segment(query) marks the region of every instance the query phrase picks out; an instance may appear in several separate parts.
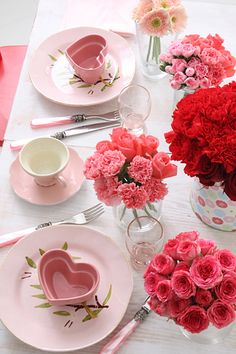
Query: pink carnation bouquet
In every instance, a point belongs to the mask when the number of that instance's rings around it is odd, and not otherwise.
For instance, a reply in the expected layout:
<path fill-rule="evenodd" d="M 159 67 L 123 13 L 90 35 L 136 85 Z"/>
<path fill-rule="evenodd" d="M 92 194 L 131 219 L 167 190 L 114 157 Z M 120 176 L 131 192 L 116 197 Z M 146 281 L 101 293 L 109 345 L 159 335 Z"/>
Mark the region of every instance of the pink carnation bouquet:
<path fill-rule="evenodd" d="M 144 274 L 144 284 L 146 291 L 150 296 L 150 305 L 152 310 L 159 315 L 167 317 L 174 320 L 176 324 L 184 327 L 184 329 L 192 333 L 199 333 L 207 328 L 210 324 L 219 329 L 227 326 L 235 320 L 236 296 L 236 257 L 229 249 L 218 249 L 214 241 L 206 239 L 201 239 L 197 231 L 179 233 L 174 239 L 168 240 L 164 247 L 163 252 L 155 255 Z"/>
<path fill-rule="evenodd" d="M 158 139 L 150 135 L 142 135 L 138 137 L 131 134 L 124 128 L 114 128 L 111 135 L 111 140 L 100 141 L 97 145 L 95 153 L 86 160 L 84 173 L 87 179 L 94 180 L 94 186 L 98 199 L 109 206 L 115 206 L 122 202 L 124 205 L 124 213 L 126 208 L 131 209 L 135 217 L 138 215 L 136 209 L 144 209 L 148 215 L 153 209 L 152 203 L 158 200 L 162 200 L 167 193 L 167 187 L 163 180 L 168 177 L 175 176 L 177 172 L 177 167 L 171 163 L 169 156 L 163 152 L 158 152 L 157 149 L 159 144 Z"/>
<path fill-rule="evenodd" d="M 149 45 L 147 53 L 146 60 L 148 62 L 150 58 L 155 59 L 155 62 L 158 63 L 158 58 L 160 54 L 161 50 L 161 43 L 160 38 L 171 33 L 178 33 L 182 31 L 185 27 L 187 19 L 187 15 L 185 9 L 181 4 L 181 0 L 140 0 L 137 6 L 134 10 L 133 14 L 133 18 L 140 28 L 141 31 L 150 36 L 149 41 Z"/>
<path fill-rule="evenodd" d="M 165 72 L 171 75 L 170 81 L 172 89 L 186 89 L 192 91 L 194 91 L 200 88 L 206 88 L 218 85 L 226 78 L 233 76 L 235 72 L 236 59 L 231 54 L 223 45 L 224 40 L 217 34 L 213 36 L 209 34 L 206 38 L 200 36 L 196 34 L 197 35 L 186 35 L 183 39 L 172 42 L 166 53 L 162 53 L 160 56 L 160 69 Z"/>

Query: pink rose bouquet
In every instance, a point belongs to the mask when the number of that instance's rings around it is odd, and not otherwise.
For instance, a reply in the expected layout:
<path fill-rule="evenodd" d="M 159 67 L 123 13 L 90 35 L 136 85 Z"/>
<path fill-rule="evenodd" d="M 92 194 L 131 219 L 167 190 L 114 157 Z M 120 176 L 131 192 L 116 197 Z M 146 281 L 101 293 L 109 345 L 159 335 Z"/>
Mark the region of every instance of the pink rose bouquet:
<path fill-rule="evenodd" d="M 180 32 L 184 29 L 186 24 L 187 18 L 186 12 L 184 8 L 181 4 L 181 0 L 140 0 L 137 6 L 134 10 L 133 15 L 134 20 L 138 25 L 141 31 L 149 36 L 149 43 L 146 60 L 148 62 L 150 58 L 155 59 L 155 62 L 158 63 L 158 58 L 160 54 L 161 46 L 160 37 L 167 35 L 171 33 L 176 33 Z"/>
<path fill-rule="evenodd" d="M 233 76 L 235 72 L 236 59 L 231 54 L 223 45 L 224 40 L 217 34 L 213 36 L 209 34 L 206 38 L 195 35 L 187 35 L 182 39 L 172 42 L 166 53 L 162 53 L 160 56 L 160 69 L 168 74 L 172 75 L 170 81 L 172 89 L 186 89 L 192 91 L 194 91 L 200 88 L 206 88 L 219 85 L 225 78 Z"/>
<path fill-rule="evenodd" d="M 208 328 L 209 323 L 220 329 L 230 324 L 235 320 L 236 299 L 236 257 L 229 249 L 218 249 L 214 241 L 205 239 L 200 239 L 197 231 L 179 233 L 174 239 L 168 240 L 164 247 L 163 252 L 154 256 L 144 274 L 144 284 L 146 291 L 150 296 L 150 305 L 152 310 L 159 315 L 167 317 L 174 320 L 176 324 L 182 326 L 188 331 L 192 333 L 198 333 Z"/>
<path fill-rule="evenodd" d="M 177 172 L 177 167 L 171 163 L 169 156 L 166 153 L 157 151 L 159 143 L 158 139 L 150 135 L 142 135 L 138 137 L 131 134 L 124 128 L 114 128 L 111 135 L 111 140 L 102 141 L 97 144 L 95 153 L 86 160 L 84 173 L 87 179 L 94 180 L 94 187 L 99 200 L 110 206 L 115 206 L 123 201 L 125 207 L 133 210 L 136 217 L 136 209 L 145 209 L 148 214 L 146 207 L 150 209 L 150 214 L 153 209 L 152 202 L 163 199 L 167 193 L 167 187 L 163 180 L 168 177 L 175 176 Z"/>

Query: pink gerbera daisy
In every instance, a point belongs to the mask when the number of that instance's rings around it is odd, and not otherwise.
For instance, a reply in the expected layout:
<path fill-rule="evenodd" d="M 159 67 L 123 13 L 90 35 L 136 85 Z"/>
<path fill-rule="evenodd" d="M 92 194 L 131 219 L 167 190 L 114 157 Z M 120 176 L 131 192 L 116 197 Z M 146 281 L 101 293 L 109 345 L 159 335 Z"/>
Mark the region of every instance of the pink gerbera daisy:
<path fill-rule="evenodd" d="M 171 26 L 173 32 L 179 32 L 183 31 L 186 25 L 187 19 L 187 15 L 185 10 L 183 6 L 178 6 L 170 9 L 169 13 Z"/>
<path fill-rule="evenodd" d="M 139 22 L 144 15 L 153 10 L 153 4 L 152 0 L 142 0 L 144 1 L 140 1 L 137 7 L 134 9 L 133 14 L 133 19 Z"/>
<path fill-rule="evenodd" d="M 161 10 L 154 10 L 148 13 L 142 18 L 140 22 L 140 26 L 144 32 L 150 35 L 155 35 L 160 37 L 167 34 L 170 28 L 169 27 L 169 19 L 168 12 L 163 9 L 159 9 Z"/>
<path fill-rule="evenodd" d="M 161 8 L 165 9 L 169 9 L 172 5 L 172 0 L 153 0 L 153 4 L 155 9 Z"/>

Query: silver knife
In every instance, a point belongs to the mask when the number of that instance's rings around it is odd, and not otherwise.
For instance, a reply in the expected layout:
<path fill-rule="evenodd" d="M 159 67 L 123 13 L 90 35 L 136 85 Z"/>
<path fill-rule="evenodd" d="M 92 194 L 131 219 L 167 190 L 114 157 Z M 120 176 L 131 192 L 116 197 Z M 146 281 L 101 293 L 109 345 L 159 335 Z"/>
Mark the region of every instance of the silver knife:
<path fill-rule="evenodd" d="M 145 301 L 140 310 L 135 314 L 133 319 L 129 322 L 117 333 L 111 339 L 101 350 L 98 354 L 115 354 L 124 343 L 136 329 L 139 325 L 147 316 L 151 311 L 149 304 L 150 296 L 148 296 Z"/>
<path fill-rule="evenodd" d="M 86 134 L 87 133 L 100 130 L 118 126 L 120 125 L 120 121 L 115 121 L 117 122 L 104 122 L 100 123 L 88 124 L 63 130 L 50 135 L 50 137 L 53 137 L 59 140 L 65 139 L 67 137 L 78 135 Z M 32 140 L 32 138 L 27 138 L 29 139 L 24 139 L 13 141 L 10 145 L 11 150 L 20 150 L 24 144 L 25 145 L 28 142 Z"/>

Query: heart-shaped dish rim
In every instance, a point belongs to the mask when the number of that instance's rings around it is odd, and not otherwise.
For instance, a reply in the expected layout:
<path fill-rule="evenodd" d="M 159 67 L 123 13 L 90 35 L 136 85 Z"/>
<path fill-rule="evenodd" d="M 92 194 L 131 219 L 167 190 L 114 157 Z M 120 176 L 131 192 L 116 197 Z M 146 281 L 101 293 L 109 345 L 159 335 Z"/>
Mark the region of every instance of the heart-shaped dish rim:
<path fill-rule="evenodd" d="M 80 262 L 75 262 L 72 258 L 68 253 L 68 252 L 62 249 L 51 249 L 44 253 L 41 258 L 38 267 L 38 274 L 40 283 L 43 291 L 50 304 L 63 306 L 64 305 L 77 304 L 85 302 L 91 298 L 96 292 L 99 285 L 100 280 L 100 276 L 98 271 L 96 267 L 90 263 Z M 80 271 L 87 274 L 92 280 L 92 285 L 90 289 L 85 293 L 81 295 L 68 297 L 59 298 L 52 295 L 52 284 L 47 283 L 47 278 L 46 274 L 49 264 L 58 260 L 62 260 L 67 266 L 66 271 L 69 271 L 73 273 L 77 273 Z"/>

